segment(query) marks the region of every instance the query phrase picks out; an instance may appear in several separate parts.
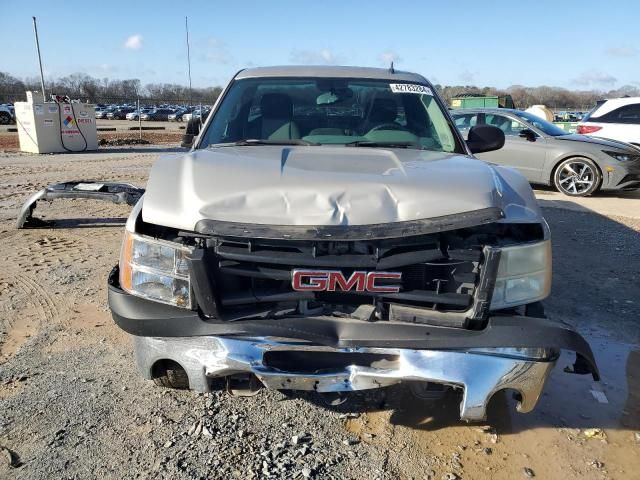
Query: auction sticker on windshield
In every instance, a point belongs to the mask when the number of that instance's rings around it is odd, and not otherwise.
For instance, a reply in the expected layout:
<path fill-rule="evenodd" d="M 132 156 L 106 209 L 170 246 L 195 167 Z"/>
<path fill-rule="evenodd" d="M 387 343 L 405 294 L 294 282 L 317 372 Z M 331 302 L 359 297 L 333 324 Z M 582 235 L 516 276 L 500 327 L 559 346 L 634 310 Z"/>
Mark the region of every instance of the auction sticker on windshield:
<path fill-rule="evenodd" d="M 433 94 L 430 88 L 423 85 L 415 84 L 390 84 L 391 91 L 394 93 L 405 93 L 424 94 L 432 96 Z"/>

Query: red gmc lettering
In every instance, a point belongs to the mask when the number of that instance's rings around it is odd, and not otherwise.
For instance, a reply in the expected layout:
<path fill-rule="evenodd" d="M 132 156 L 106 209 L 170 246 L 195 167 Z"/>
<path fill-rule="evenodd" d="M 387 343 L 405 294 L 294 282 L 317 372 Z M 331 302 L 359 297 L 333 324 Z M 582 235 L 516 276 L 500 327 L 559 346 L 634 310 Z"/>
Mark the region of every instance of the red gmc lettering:
<path fill-rule="evenodd" d="M 326 271 L 300 270 L 294 270 L 292 278 L 292 286 L 294 290 L 301 291 L 323 291 L 327 289 L 327 284 Z M 308 278 L 307 283 L 303 283 L 303 279 Z"/>
<path fill-rule="evenodd" d="M 297 291 L 352 291 L 363 292 L 368 291 L 374 293 L 397 293 L 400 289 L 400 285 L 390 285 L 380 286 L 375 283 L 379 280 L 401 280 L 401 273 L 397 272 L 373 272 L 355 271 L 347 279 L 340 271 L 322 270 L 311 270 L 297 269 L 292 272 L 292 288 Z"/>
<path fill-rule="evenodd" d="M 400 281 L 401 277 L 401 273 L 391 272 L 370 272 L 367 276 L 367 291 L 375 293 L 399 293 L 400 287 L 396 285 L 380 286 L 376 286 L 376 281 L 380 279 L 387 279 Z"/>
<path fill-rule="evenodd" d="M 336 286 L 339 286 L 341 291 L 347 291 L 352 290 L 355 285 L 355 290 L 361 292 L 365 291 L 366 285 L 367 285 L 366 272 L 360 271 L 353 272 L 347 281 L 340 271 L 333 271 L 328 273 L 328 284 L 327 291 L 336 291 Z"/>

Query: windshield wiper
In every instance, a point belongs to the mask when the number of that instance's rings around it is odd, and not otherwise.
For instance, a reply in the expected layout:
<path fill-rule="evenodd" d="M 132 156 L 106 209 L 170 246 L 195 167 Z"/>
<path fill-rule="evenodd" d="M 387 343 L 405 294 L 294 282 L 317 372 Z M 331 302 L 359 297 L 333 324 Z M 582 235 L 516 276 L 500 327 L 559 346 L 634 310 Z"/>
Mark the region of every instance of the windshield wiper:
<path fill-rule="evenodd" d="M 210 147 L 246 146 L 265 145 L 285 145 L 308 146 L 316 146 L 321 145 L 320 143 L 312 142 L 301 139 L 285 139 L 281 140 L 263 139 L 244 139 L 235 142 L 211 144 L 207 147 Z"/>
<path fill-rule="evenodd" d="M 345 146 L 350 147 L 377 147 L 400 148 L 414 148 L 422 150 L 427 150 L 424 146 L 414 142 L 401 142 L 387 141 L 389 142 L 373 141 L 360 140 L 358 141 L 350 142 L 345 144 Z"/>

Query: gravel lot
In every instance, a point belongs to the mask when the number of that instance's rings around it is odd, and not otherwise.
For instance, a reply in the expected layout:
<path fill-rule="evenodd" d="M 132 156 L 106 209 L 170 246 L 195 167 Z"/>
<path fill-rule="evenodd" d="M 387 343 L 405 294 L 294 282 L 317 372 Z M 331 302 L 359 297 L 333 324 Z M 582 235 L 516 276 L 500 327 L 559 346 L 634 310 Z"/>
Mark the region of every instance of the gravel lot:
<path fill-rule="evenodd" d="M 570 322 L 591 340 L 604 380 L 596 385 L 589 377 L 564 374 L 562 369 L 572 361 L 568 356 L 560 359 L 536 410 L 529 415 L 516 414 L 511 398 L 496 396 L 487 424 L 465 424 L 457 420 L 457 398 L 433 404 L 417 401 L 401 388 L 356 395 L 343 407 L 327 407 L 315 395 L 286 396 L 280 392 L 263 390 L 253 398 L 232 398 L 222 390 L 209 395 L 165 390 L 141 379 L 135 370 L 130 339 L 113 325 L 106 303 L 106 275 L 117 260 L 127 207 L 85 200 L 60 200 L 36 208 L 36 216 L 60 220 L 54 228 L 18 231 L 13 227 L 18 208 L 28 195 L 49 183 L 75 179 L 117 180 L 144 185 L 150 166 L 160 153 L 177 154 L 179 148 L 105 148 L 91 154 L 37 156 L 0 153 L 0 385 L 0 478 L 36 479 L 83 478 L 249 478 L 486 479 L 493 478 L 632 479 L 640 469 L 640 241 L 639 196 L 596 197 L 576 202 L 548 191 L 538 191 L 554 237 L 554 290 L 546 305 L 549 316 Z"/>

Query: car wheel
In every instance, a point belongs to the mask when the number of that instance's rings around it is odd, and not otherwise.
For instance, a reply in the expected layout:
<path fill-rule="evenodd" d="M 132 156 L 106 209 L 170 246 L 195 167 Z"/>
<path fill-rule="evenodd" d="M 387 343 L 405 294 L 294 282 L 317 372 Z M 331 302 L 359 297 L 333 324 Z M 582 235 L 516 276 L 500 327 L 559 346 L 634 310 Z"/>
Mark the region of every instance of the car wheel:
<path fill-rule="evenodd" d="M 598 190 L 600 186 L 602 178 L 599 170 L 596 164 L 590 159 L 583 157 L 575 157 L 564 160 L 556 167 L 553 177 L 553 183 L 557 190 L 562 193 L 569 196 L 587 196 L 592 194 Z"/>
<path fill-rule="evenodd" d="M 0 124 L 5 125 L 7 125 L 11 123 L 11 115 L 5 112 L 0 112 Z"/>

